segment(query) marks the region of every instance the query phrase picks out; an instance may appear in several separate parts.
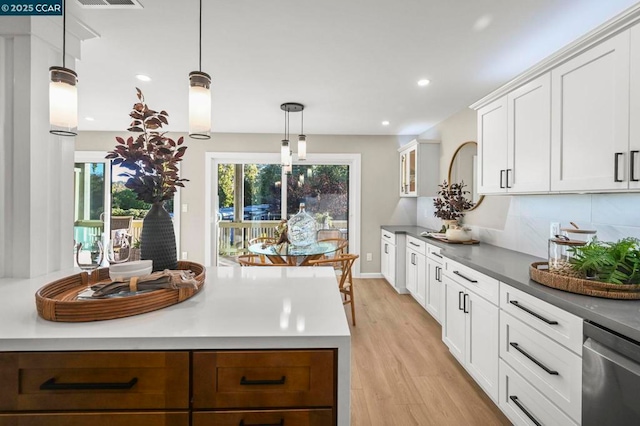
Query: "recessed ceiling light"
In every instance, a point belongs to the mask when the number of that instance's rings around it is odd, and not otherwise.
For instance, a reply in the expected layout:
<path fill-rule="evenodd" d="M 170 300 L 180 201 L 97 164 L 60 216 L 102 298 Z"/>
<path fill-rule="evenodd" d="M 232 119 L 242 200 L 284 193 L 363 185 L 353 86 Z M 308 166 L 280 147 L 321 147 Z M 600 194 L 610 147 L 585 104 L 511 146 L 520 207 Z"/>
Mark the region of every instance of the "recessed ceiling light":
<path fill-rule="evenodd" d="M 138 80 L 146 82 L 151 81 L 151 78 L 149 76 L 141 74 L 139 74 L 135 76 Z"/>
<path fill-rule="evenodd" d="M 418 85 L 424 87 L 422 86 L 427 86 L 430 82 L 430 80 L 426 79 L 422 79 L 417 82 Z"/>
<path fill-rule="evenodd" d="M 384 120 L 386 121 L 382 121 L 382 125 L 384 126 L 388 126 L 390 123 L 391 122 Z"/>
<path fill-rule="evenodd" d="M 491 14 L 486 14 L 481 16 L 475 21 L 473 25 L 473 29 L 476 31 L 481 31 L 487 28 L 491 23 L 493 18 Z"/>
<path fill-rule="evenodd" d="M 85 120 L 90 121 L 94 121 L 96 120 L 92 117 L 85 117 Z"/>

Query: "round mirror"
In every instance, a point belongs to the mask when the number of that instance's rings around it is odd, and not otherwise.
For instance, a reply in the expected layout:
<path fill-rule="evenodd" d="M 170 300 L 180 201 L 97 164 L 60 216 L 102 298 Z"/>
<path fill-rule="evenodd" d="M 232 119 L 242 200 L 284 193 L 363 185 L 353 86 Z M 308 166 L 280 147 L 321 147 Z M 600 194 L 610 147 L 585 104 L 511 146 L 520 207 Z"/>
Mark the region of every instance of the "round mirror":
<path fill-rule="evenodd" d="M 484 195 L 479 196 L 477 190 L 477 143 L 473 141 L 468 141 L 459 146 L 453 155 L 449 168 L 448 175 L 448 183 L 459 183 L 464 182 L 465 186 L 464 190 L 469 191 L 467 195 L 469 201 L 473 202 L 475 206 L 466 211 L 471 211 L 478 207 L 484 198 Z"/>

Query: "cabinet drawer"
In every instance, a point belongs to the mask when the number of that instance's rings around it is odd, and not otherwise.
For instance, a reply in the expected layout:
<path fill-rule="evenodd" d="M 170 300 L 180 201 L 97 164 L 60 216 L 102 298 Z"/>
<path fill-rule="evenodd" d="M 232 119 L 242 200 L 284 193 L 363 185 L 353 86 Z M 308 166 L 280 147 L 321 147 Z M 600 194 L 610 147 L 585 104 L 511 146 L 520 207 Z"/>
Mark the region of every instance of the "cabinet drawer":
<path fill-rule="evenodd" d="M 500 409 L 504 412 L 515 425 L 535 425 L 531 418 L 535 419 L 536 423 L 548 426 L 564 426 L 577 425 L 570 418 L 539 392 L 501 359 L 499 362 L 499 372 L 500 382 L 499 391 L 500 395 L 499 404 Z"/>
<path fill-rule="evenodd" d="M 409 236 L 407 236 L 407 242 L 406 247 L 409 248 L 414 251 L 421 254 L 426 255 L 426 243 L 423 241 L 413 237 Z"/>
<path fill-rule="evenodd" d="M 189 412 L 132 412 L 118 413 L 110 412 L 108 413 L 50 413 L 28 414 L 0 414 L 0 426 L 115 426 L 189 426 Z"/>
<path fill-rule="evenodd" d="M 540 392 L 575 420 L 579 420 L 581 416 L 582 380 L 582 362 L 581 358 L 556 342 L 503 311 L 500 317 L 500 357 L 518 372 Z"/>
<path fill-rule="evenodd" d="M 90 352 L 18 353 L 0 353 L 0 405 L 0 410 L 52 410 L 121 409 L 189 409 L 189 352 Z"/>
<path fill-rule="evenodd" d="M 426 244 L 427 254 L 428 257 L 433 260 L 441 264 L 443 262 L 443 258 L 441 254 L 441 249 L 438 247 L 428 244 Z"/>
<path fill-rule="evenodd" d="M 445 274 L 450 278 L 460 284 L 464 287 L 470 289 L 475 293 L 497 306 L 499 301 L 499 281 L 475 270 L 452 260 L 445 259 Z"/>
<path fill-rule="evenodd" d="M 502 310 L 521 320 L 535 329 L 571 350 L 578 355 L 582 354 L 583 324 L 582 319 L 559 308 L 501 282 L 500 289 L 500 306 Z"/>
<path fill-rule="evenodd" d="M 214 425 L 218 426 L 259 425 L 285 425 L 308 426 L 327 426 L 336 424 L 335 423 L 332 409 L 313 409 L 309 410 L 266 410 L 244 411 L 206 412 L 193 412 L 193 426 L 210 426 Z"/>
<path fill-rule="evenodd" d="M 335 350 L 291 351 L 239 351 L 195 352 L 193 356 L 193 407 L 197 409 L 206 408 L 255 408 L 278 407 L 333 407 L 336 393 Z"/>
<path fill-rule="evenodd" d="M 383 230 L 381 230 L 381 239 L 394 245 L 396 244 L 396 234 L 389 231 Z"/>

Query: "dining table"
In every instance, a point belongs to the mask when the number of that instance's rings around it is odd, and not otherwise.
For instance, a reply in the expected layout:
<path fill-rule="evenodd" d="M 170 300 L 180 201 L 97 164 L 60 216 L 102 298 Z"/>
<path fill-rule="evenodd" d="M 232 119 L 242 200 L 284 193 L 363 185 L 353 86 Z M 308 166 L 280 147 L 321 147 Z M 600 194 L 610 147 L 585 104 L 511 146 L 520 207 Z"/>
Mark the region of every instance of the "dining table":
<path fill-rule="evenodd" d="M 291 266 L 310 266 L 310 261 L 322 258 L 324 255 L 332 253 L 338 250 L 338 246 L 332 242 L 327 242 L 319 241 L 306 246 L 297 246 L 287 243 L 278 244 L 262 243 L 256 243 L 249 246 L 248 249 L 250 253 L 266 256 L 272 263 Z"/>

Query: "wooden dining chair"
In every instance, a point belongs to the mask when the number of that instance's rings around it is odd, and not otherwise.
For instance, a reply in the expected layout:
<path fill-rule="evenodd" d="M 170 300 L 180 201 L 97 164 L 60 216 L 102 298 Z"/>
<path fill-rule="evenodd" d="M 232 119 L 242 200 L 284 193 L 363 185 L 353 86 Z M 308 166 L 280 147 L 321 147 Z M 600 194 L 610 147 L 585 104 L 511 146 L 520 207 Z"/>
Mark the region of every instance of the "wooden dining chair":
<path fill-rule="evenodd" d="M 337 254 L 335 257 L 326 259 L 321 259 L 309 261 L 309 264 L 316 266 L 333 266 L 335 269 L 336 265 L 341 272 L 342 273 L 338 276 L 339 292 L 344 295 L 343 305 L 349 304 L 351 305 L 352 325 L 356 326 L 354 295 L 354 288 L 352 276 L 352 267 L 355 260 L 359 258 L 359 255 L 346 253 L 344 254 Z"/>
<path fill-rule="evenodd" d="M 328 258 L 333 256 L 332 255 L 332 254 L 336 255 L 340 254 L 344 254 L 348 246 L 348 240 L 341 238 L 326 238 L 322 239 L 319 239 L 318 242 L 327 242 L 332 244 L 336 246 L 336 251 L 327 255 L 324 256 Z"/>
<path fill-rule="evenodd" d="M 242 254 L 238 255 L 236 259 L 241 266 L 284 266 L 282 265 L 272 263 L 262 255 L 254 254 Z"/>

